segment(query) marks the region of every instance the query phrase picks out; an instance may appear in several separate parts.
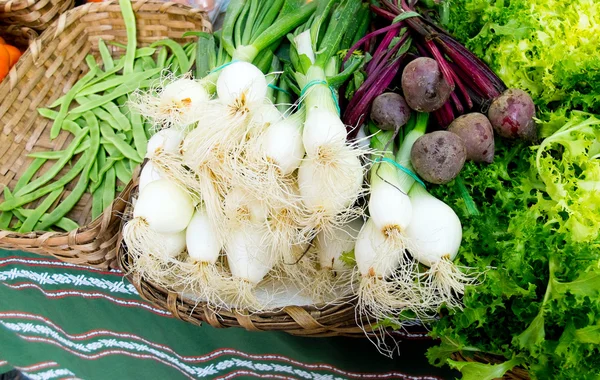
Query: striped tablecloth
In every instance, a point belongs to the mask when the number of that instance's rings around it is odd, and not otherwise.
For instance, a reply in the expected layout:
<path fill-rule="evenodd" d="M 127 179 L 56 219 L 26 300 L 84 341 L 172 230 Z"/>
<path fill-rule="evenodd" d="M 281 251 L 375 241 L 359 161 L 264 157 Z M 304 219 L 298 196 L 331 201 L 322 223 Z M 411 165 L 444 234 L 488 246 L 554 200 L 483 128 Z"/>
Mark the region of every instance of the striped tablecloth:
<path fill-rule="evenodd" d="M 118 272 L 108 272 L 60 262 L 55 259 L 25 253 L 0 250 L 0 374 L 16 368 L 32 379 L 204 379 L 259 378 L 282 379 L 434 379 L 451 377 L 447 372 L 428 366 L 423 353 L 431 343 L 423 341 L 401 343 L 401 356 L 392 360 L 379 354 L 371 343 L 364 339 L 334 338 L 325 339 L 292 337 L 284 333 L 268 332 L 250 332 L 239 329 L 215 329 L 209 326 L 198 327 L 172 318 L 168 313 L 141 299 L 132 285 Z"/>

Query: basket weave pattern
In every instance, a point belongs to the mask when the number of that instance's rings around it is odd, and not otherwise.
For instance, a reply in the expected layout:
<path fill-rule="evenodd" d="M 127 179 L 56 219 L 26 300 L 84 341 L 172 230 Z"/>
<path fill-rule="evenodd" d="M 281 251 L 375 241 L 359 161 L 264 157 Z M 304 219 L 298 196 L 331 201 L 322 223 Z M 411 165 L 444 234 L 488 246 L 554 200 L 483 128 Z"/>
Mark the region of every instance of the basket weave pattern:
<path fill-rule="evenodd" d="M 37 108 L 46 106 L 67 92 L 88 70 L 85 60 L 86 55 L 93 54 L 99 62 L 98 39 L 126 43 L 126 31 L 118 3 L 112 1 L 101 3 L 89 3 L 65 13 L 34 42 L 0 85 L 0 108 L 0 191 L 8 184 L 12 189 L 20 176 L 33 160 L 26 155 L 32 151 L 47 150 L 62 150 L 71 142 L 72 135 L 63 131 L 54 141 L 49 138 L 52 121 L 42 117 L 37 113 Z M 90 194 L 85 194 L 68 216 L 82 227 L 69 233 L 39 232 L 21 234 L 0 230 L 0 248 L 50 254 L 64 261 L 104 268 L 114 264 L 116 256 L 116 245 L 120 222 L 132 186 L 130 183 L 97 220 L 91 221 L 92 200 Z M 151 2 L 142 0 L 132 4 L 136 13 L 138 46 L 146 46 L 156 41 L 167 37 L 183 43 L 182 34 L 189 30 L 210 31 L 211 25 L 205 13 L 176 3 Z M 114 56 L 121 56 L 125 51 L 109 45 Z M 40 171 L 44 171 L 51 165 L 47 163 Z M 77 181 L 72 181 L 70 186 L 74 186 Z"/>
<path fill-rule="evenodd" d="M 12 45 L 22 50 L 26 50 L 38 37 L 38 33 L 32 29 L 27 27 L 21 27 L 14 25 L 7 26 L 3 25 L 0 25 L 0 37 L 4 38 L 8 44 Z"/>
<path fill-rule="evenodd" d="M 45 29 L 63 13 L 74 7 L 74 0 L 0 0 L 0 23 L 29 27 L 41 31 Z"/>

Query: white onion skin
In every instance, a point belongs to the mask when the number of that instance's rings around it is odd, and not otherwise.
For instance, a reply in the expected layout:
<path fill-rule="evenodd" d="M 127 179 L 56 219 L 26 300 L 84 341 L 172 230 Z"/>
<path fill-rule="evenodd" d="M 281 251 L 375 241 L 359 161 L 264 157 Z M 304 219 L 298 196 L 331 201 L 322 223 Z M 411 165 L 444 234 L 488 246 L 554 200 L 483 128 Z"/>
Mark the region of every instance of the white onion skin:
<path fill-rule="evenodd" d="M 152 161 L 148 161 L 144 166 L 141 171 L 139 180 L 138 187 L 139 192 L 143 191 L 146 186 L 151 183 L 160 179 L 164 179 L 165 177 L 164 173 L 154 165 Z"/>
<path fill-rule="evenodd" d="M 186 241 L 188 253 L 191 258 L 199 262 L 206 262 L 211 264 L 215 264 L 219 257 L 222 245 L 213 224 L 208 215 L 204 206 L 199 206 L 193 216 L 186 230 Z"/>
<path fill-rule="evenodd" d="M 424 265 L 430 266 L 439 261 L 444 257 L 448 257 L 451 261 L 455 259 L 458 253 L 462 239 L 462 226 L 460 220 L 452 208 L 440 200 L 419 189 L 419 193 L 415 194 L 412 189 L 410 193 L 413 209 L 413 217 L 409 226 L 406 231 L 406 235 L 417 248 L 410 251 L 418 261 Z M 413 188 L 421 185 L 415 184 Z"/>
<path fill-rule="evenodd" d="M 268 86 L 267 81 L 263 73 L 255 66 L 246 62 L 238 61 L 231 64 L 222 69 L 221 73 L 217 82 L 217 93 L 219 100 L 222 104 L 229 105 L 233 104 L 241 98 L 243 93 L 246 102 L 251 103 L 262 103 L 266 96 Z"/>
<path fill-rule="evenodd" d="M 228 235 L 225 246 L 228 264 L 232 274 L 234 277 L 246 280 L 253 284 L 257 284 L 262 281 L 267 274 L 273 267 L 273 261 L 271 257 L 263 251 L 265 245 L 262 242 L 262 232 L 254 225 L 249 224 Z"/>
<path fill-rule="evenodd" d="M 299 167 L 305 152 L 300 129 L 294 123 L 285 119 L 270 126 L 261 139 L 262 149 L 267 159 L 276 164 L 280 169 L 282 175 L 287 175 L 291 173 Z"/>
<path fill-rule="evenodd" d="M 346 155 L 336 167 L 327 169 L 319 166 L 317 162 L 307 159 L 303 160 L 299 168 L 298 175 L 299 190 L 304 204 L 311 210 L 323 210 L 329 213 L 335 214 L 341 212 L 354 203 L 361 190 L 363 182 L 363 172 L 362 165 L 358 157 L 351 155 Z M 350 149 L 347 146 L 342 149 Z"/>
<path fill-rule="evenodd" d="M 140 194 L 134 208 L 134 218 L 140 218 L 144 219 L 152 230 L 161 233 L 175 233 L 183 231 L 188 225 L 192 217 L 194 209 L 194 205 L 190 195 L 169 180 L 165 179 L 161 179 L 148 184 Z"/>
<path fill-rule="evenodd" d="M 304 148 L 309 156 L 318 156 L 319 150 L 323 145 L 338 146 L 344 145 L 347 137 L 346 127 L 337 115 L 326 109 L 312 109 L 307 112 L 307 117 L 304 124 L 303 139 Z"/>
<path fill-rule="evenodd" d="M 158 131 L 155 135 L 153 135 L 150 139 L 147 146 L 147 151 L 146 158 L 152 159 L 157 152 L 162 151 L 173 154 L 178 154 L 180 151 L 180 147 L 185 136 L 183 132 L 179 130 L 173 128 L 169 128 Z"/>
<path fill-rule="evenodd" d="M 383 230 L 387 228 L 396 228 L 403 233 L 410 224 L 413 214 L 412 202 L 407 194 L 403 193 L 397 188 L 379 179 L 376 183 L 372 182 L 371 192 L 368 207 L 371 218 L 378 229 Z"/>
<path fill-rule="evenodd" d="M 164 254 L 165 254 L 169 257 L 173 258 L 177 256 L 183 252 L 186 248 L 186 231 L 185 230 L 176 233 L 166 234 L 159 234 L 160 241 L 163 243 Z"/>
<path fill-rule="evenodd" d="M 355 246 L 355 256 L 359 270 L 364 277 L 372 276 L 384 278 L 393 273 L 400 263 L 403 253 L 401 249 L 388 240 L 382 231 L 378 229 L 371 218 L 365 224 L 358 235 Z"/>
<path fill-rule="evenodd" d="M 335 230 L 335 236 L 327 237 L 322 230 L 317 236 L 315 243 L 317 248 L 320 266 L 338 272 L 349 269 L 344 262 L 340 260 L 340 256 L 345 253 L 353 250 L 356 242 L 356 239 L 364 223 L 362 219 L 358 218 L 343 226 L 341 230 Z"/>

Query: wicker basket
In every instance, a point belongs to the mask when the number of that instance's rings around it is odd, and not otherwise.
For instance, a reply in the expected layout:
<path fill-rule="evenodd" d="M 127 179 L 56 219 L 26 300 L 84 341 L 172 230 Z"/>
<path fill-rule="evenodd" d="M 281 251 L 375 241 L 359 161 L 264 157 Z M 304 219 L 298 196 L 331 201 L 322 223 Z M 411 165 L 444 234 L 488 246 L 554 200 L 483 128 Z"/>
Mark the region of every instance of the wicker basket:
<path fill-rule="evenodd" d="M 25 156 L 37 148 L 60 150 L 69 144 L 73 136 L 64 132 L 56 140 L 50 140 L 49 135 L 52 122 L 38 115 L 36 109 L 47 105 L 68 91 L 77 79 L 84 75 L 87 69 L 84 59 L 87 54 L 99 55 L 96 50 L 99 37 L 107 41 L 126 42 L 125 28 L 119 6 L 115 1 L 101 3 L 90 3 L 67 12 L 61 16 L 57 22 L 50 26 L 23 56 L 0 85 L 0 94 L 7 94 L 0 99 L 0 127 L 4 128 L 0 136 L 0 191 L 6 184 L 12 188 L 22 173 L 33 160 Z M 86 193 L 68 217 L 84 226 L 69 233 L 39 232 L 21 234 L 0 230 L 0 248 L 52 255 L 64 261 L 106 268 L 114 264 L 116 256 L 116 245 L 120 222 L 132 186 L 130 184 L 97 220 L 91 221 L 91 196 Z M 167 37 L 182 41 L 182 33 L 191 30 L 211 31 L 211 26 L 204 13 L 179 4 L 158 2 L 138 1 L 132 5 L 136 12 L 138 41 L 140 45 L 148 45 L 153 42 Z M 122 50 L 115 50 L 112 54 L 119 55 L 124 54 Z"/>
<path fill-rule="evenodd" d="M 39 31 L 43 31 L 63 13 L 74 7 L 74 0 L 0 0 L 0 23 L 13 25 L 30 27 Z"/>
<path fill-rule="evenodd" d="M 222 310 L 217 313 L 209 308 L 206 303 L 198 304 L 194 301 L 184 297 L 179 293 L 171 291 L 155 284 L 136 273 L 131 271 L 133 258 L 128 253 L 126 244 L 122 240 L 122 234 L 119 235 L 118 251 L 117 255 L 120 268 L 126 275 L 127 279 L 134 285 L 141 297 L 170 312 L 174 317 L 196 325 L 201 325 L 205 322 L 216 328 L 242 327 L 250 331 L 282 331 L 293 335 L 311 337 L 329 337 L 334 336 L 365 337 L 365 331 L 356 324 L 355 308 L 351 301 L 342 305 L 334 305 L 325 307 L 307 306 L 288 306 L 279 311 L 259 313 L 249 315 L 243 311 L 228 311 Z M 429 339 L 427 332 L 423 327 L 417 326 L 389 333 L 398 339 L 424 340 Z M 128 206 L 122 219 L 123 224 L 131 217 L 132 213 L 131 201 Z M 138 175 L 133 175 L 131 196 L 136 196 Z"/>

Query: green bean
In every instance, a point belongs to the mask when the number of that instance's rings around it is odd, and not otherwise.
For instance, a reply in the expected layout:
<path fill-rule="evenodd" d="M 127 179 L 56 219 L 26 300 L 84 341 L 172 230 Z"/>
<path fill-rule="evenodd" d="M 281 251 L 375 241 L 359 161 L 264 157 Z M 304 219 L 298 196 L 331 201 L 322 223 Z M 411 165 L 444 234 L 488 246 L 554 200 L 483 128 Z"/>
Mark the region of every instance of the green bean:
<path fill-rule="evenodd" d="M 154 55 L 157 49 L 153 47 L 144 47 L 137 49 L 135 55 L 135 59 L 140 59 L 146 57 L 150 57 Z"/>
<path fill-rule="evenodd" d="M 175 56 L 173 55 L 169 55 L 167 59 L 164 67 L 168 68 L 169 70 L 173 72 L 174 71 L 170 68 L 174 65 L 175 60 Z"/>
<path fill-rule="evenodd" d="M 122 114 L 118 106 L 111 102 L 109 102 L 105 104 L 104 103 L 103 108 L 107 110 L 116 121 L 118 125 L 113 125 L 113 127 L 122 130 L 127 131 L 131 131 L 131 125 L 128 118 Z"/>
<path fill-rule="evenodd" d="M 8 230 L 8 229 L 13 218 L 13 213 L 9 211 L 4 212 L 0 213 L 0 230 Z"/>
<path fill-rule="evenodd" d="M 133 139 L 133 135 L 131 130 L 129 131 L 125 131 L 125 141 L 126 141 L 128 145 L 132 145 Z"/>
<path fill-rule="evenodd" d="M 129 164 L 130 170 L 132 173 L 135 172 L 136 168 L 138 165 L 139 164 L 131 160 L 129 160 Z"/>
<path fill-rule="evenodd" d="M 130 181 L 132 177 L 132 173 L 129 166 L 124 159 L 120 161 L 116 162 L 114 167 L 116 172 L 116 176 L 121 182 L 126 184 Z"/>
<path fill-rule="evenodd" d="M 124 157 L 120 156 L 122 157 L 109 157 L 104 164 L 100 170 L 99 175 L 101 178 L 106 175 L 106 174 L 110 169 L 114 167 L 115 163 L 124 159 Z M 97 184 L 92 184 L 91 188 L 91 192 L 95 194 L 96 190 L 100 188 L 100 183 L 95 183 Z"/>
<path fill-rule="evenodd" d="M 115 167 L 109 169 L 106 173 L 104 182 L 103 195 L 103 208 L 105 209 L 110 206 L 113 201 L 115 197 L 116 177 Z"/>
<path fill-rule="evenodd" d="M 135 57 L 136 43 L 137 42 L 136 29 L 135 15 L 133 10 L 132 5 L 130 0 L 119 0 L 119 4 L 125 25 L 127 38 L 127 45 L 125 57 L 125 61 L 124 74 L 130 74 L 133 70 L 133 66 Z"/>
<path fill-rule="evenodd" d="M 50 193 L 46 198 L 23 223 L 18 231 L 21 233 L 31 232 L 35 227 L 38 222 L 41 218 L 61 195 L 64 189 L 64 186 Z"/>
<path fill-rule="evenodd" d="M 58 112 L 50 109 L 48 108 L 38 108 L 37 110 L 40 115 L 45 118 L 52 119 L 50 120 L 55 120 L 58 116 Z"/>
<path fill-rule="evenodd" d="M 191 67 L 188 58 L 182 46 L 176 42 L 170 39 L 166 39 L 158 41 L 151 44 L 150 47 L 166 46 L 173 52 L 176 59 L 179 63 L 180 68 L 187 69 L 186 73 Z"/>
<path fill-rule="evenodd" d="M 0 211 L 5 211 L 12 210 L 25 204 L 30 203 L 57 189 L 63 187 L 74 179 L 85 167 L 87 163 L 91 161 L 92 157 L 91 154 L 91 150 L 87 150 L 70 170 L 57 181 L 40 188 L 33 192 L 25 195 L 24 196 L 14 197 L 0 204 Z"/>
<path fill-rule="evenodd" d="M 17 191 L 23 188 L 34 176 L 41 167 L 46 163 L 47 159 L 41 158 L 36 158 L 21 176 L 17 182 L 13 191 Z"/>
<path fill-rule="evenodd" d="M 144 72 L 144 70 L 143 65 L 141 60 L 136 60 L 134 64 L 133 72 L 135 73 L 139 73 Z"/>
<path fill-rule="evenodd" d="M 77 229 L 79 226 L 78 224 L 70 219 L 66 218 L 62 218 L 54 225 L 67 232 Z M 21 221 L 25 221 L 28 216 L 35 212 L 35 210 L 29 209 L 24 209 L 20 208 L 15 210 L 15 214 Z M 49 214 L 45 214 L 40 218 L 40 222 L 38 224 L 45 221 Z M 40 229 L 36 226 L 35 230 L 39 231 Z"/>
<path fill-rule="evenodd" d="M 101 68 L 98 65 L 95 59 L 92 55 L 87 55 L 85 58 L 85 60 L 90 70 L 90 71 L 94 70 L 100 73 L 102 72 Z"/>
<path fill-rule="evenodd" d="M 89 178 L 89 174 L 95 158 L 100 147 L 100 134 L 98 122 L 92 112 L 85 112 L 84 117 L 90 128 L 91 148 L 86 152 L 91 152 L 92 160 L 89 160 L 85 165 L 77 184 L 70 194 L 51 212 L 46 220 L 40 224 L 38 228 L 44 230 L 53 225 L 66 215 L 79 201 L 87 189 Z"/>
<path fill-rule="evenodd" d="M 103 39 L 99 39 L 98 44 L 99 51 L 103 61 L 104 66 L 104 70 L 108 71 L 114 68 L 114 62 L 110 53 Z"/>
<path fill-rule="evenodd" d="M 143 80 L 139 82 L 132 80 L 119 86 L 110 93 L 102 96 L 102 97 L 94 101 L 92 101 L 84 105 L 81 105 L 73 109 L 71 112 L 82 113 L 103 105 L 121 96 L 129 93 L 139 88 L 146 88 L 152 85 L 153 81 L 151 80 Z M 147 74 L 151 72 L 147 72 L 145 73 L 139 73 L 141 74 L 145 74 L 145 76 L 153 76 Z M 130 78 L 134 76 L 131 74 Z"/>
<path fill-rule="evenodd" d="M 127 48 L 127 45 L 120 43 L 116 41 L 108 41 L 108 44 L 111 45 L 118 47 L 124 50 L 128 49 Z"/>
<path fill-rule="evenodd" d="M 0 215 L 0 230 L 7 230 L 10 226 L 10 224 L 13 218 L 13 212 L 9 211 L 3 211 Z M 9 199 L 12 196 L 8 186 L 5 186 L 3 192 L 4 190 L 4 196 L 5 200 Z"/>
<path fill-rule="evenodd" d="M 98 83 L 94 85 L 81 90 L 77 95 L 80 96 L 86 96 L 99 93 L 110 89 L 117 88 L 120 86 L 148 79 L 161 72 L 159 68 L 145 72 L 140 72 L 130 75 L 117 76 L 114 78 Z M 116 97 L 124 95 L 122 94 Z M 77 112 L 83 112 L 82 110 Z"/>
<path fill-rule="evenodd" d="M 99 161 L 95 160 L 92 166 L 92 168 L 90 172 L 90 181 L 93 183 L 99 182 L 99 178 L 98 173 L 99 173 L 98 162 Z"/>
<path fill-rule="evenodd" d="M 63 123 L 63 129 L 75 135 L 81 132 L 82 128 L 75 122 L 70 120 L 65 120 Z"/>
<path fill-rule="evenodd" d="M 50 151 L 34 152 L 27 155 L 28 157 L 37 158 L 42 158 L 50 160 L 57 160 L 67 154 L 67 150 L 62 150 L 60 151 Z M 76 155 L 86 150 L 90 147 L 90 142 L 89 137 L 86 137 L 83 141 L 75 151 L 73 155 Z"/>
<path fill-rule="evenodd" d="M 82 87 L 80 92 L 86 90 L 91 87 L 107 80 L 113 79 L 110 77 L 118 77 L 114 74 L 123 69 L 123 63 L 121 59 L 114 68 L 98 76 L 97 76 L 84 86 Z M 66 95 L 63 96 L 54 101 L 48 108 L 53 108 L 63 104 L 62 103 L 66 100 Z"/>
<path fill-rule="evenodd" d="M 101 138 L 101 143 L 105 150 L 111 158 L 112 157 L 121 159 L 125 158 L 117 148 L 111 143 L 107 140 L 103 138 Z"/>
<path fill-rule="evenodd" d="M 92 193 L 92 219 L 94 220 L 101 215 L 104 209 L 103 204 L 103 188 L 104 180 L 100 181 L 101 185 Z"/>
<path fill-rule="evenodd" d="M 60 159 L 45 173 L 16 192 L 16 196 L 21 196 L 29 193 L 44 185 L 58 175 L 67 162 L 71 160 L 78 146 L 87 135 L 89 128 L 84 128 L 81 133 L 77 134 L 69 146 L 64 156 Z"/>
<path fill-rule="evenodd" d="M 68 109 L 71 103 L 75 96 L 81 89 L 81 88 L 91 80 L 98 74 L 97 70 L 92 69 L 73 86 L 69 91 L 64 101 L 61 105 L 58 115 L 54 122 L 53 126 L 51 128 L 50 138 L 55 139 L 59 134 L 64 120 L 67 115 Z"/>
<path fill-rule="evenodd" d="M 164 47 L 162 47 L 159 52 L 157 58 L 156 62 L 156 66 L 159 67 L 164 68 L 165 66 L 166 60 L 167 62 L 168 53 L 167 49 Z"/>
<path fill-rule="evenodd" d="M 143 123 L 142 118 L 138 111 L 134 109 L 130 109 L 130 118 L 131 122 L 134 145 L 140 157 L 145 157 L 147 148 L 148 140 L 144 127 Z"/>
<path fill-rule="evenodd" d="M 142 65 L 144 70 L 151 70 L 156 68 L 156 64 L 152 58 L 150 57 L 142 57 Z"/>
<path fill-rule="evenodd" d="M 116 136 L 111 128 L 103 124 L 101 127 L 101 132 L 103 137 L 108 141 L 114 145 L 125 157 L 138 162 L 142 162 L 142 160 L 139 156 L 136 150 L 122 140 L 121 140 Z"/>

